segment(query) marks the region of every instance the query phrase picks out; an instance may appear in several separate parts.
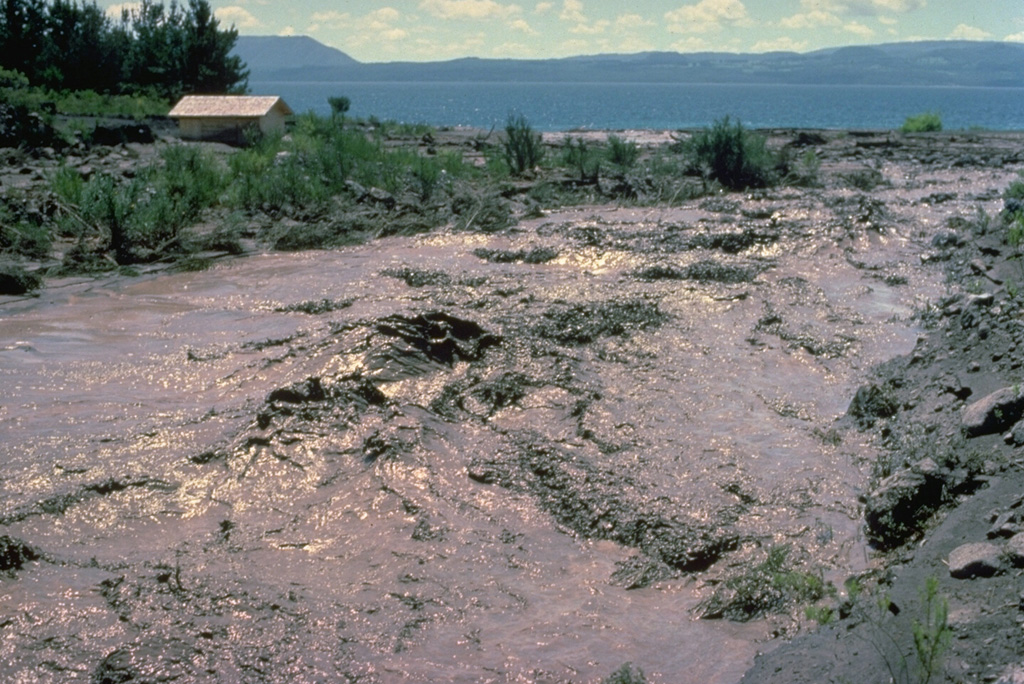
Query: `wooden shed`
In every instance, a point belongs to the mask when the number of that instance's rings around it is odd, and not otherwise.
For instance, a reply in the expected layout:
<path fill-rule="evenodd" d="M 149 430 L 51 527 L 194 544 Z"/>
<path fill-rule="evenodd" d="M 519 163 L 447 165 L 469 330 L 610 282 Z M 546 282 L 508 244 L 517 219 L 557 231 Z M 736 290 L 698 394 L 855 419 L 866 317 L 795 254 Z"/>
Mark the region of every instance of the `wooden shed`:
<path fill-rule="evenodd" d="M 178 122 L 181 138 L 195 140 L 212 140 L 234 144 L 244 144 L 248 129 L 257 129 L 263 133 L 284 132 L 288 118 L 294 114 L 291 109 L 279 96 L 226 96 L 190 95 L 182 98 L 168 115 Z"/>

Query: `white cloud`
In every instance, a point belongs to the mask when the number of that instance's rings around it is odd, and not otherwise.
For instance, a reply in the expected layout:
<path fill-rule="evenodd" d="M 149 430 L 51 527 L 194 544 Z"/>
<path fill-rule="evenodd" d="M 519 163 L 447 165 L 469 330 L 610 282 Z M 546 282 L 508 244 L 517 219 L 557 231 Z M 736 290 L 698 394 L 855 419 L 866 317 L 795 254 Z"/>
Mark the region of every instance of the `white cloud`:
<path fill-rule="evenodd" d="M 214 10 L 214 14 L 217 20 L 223 25 L 229 26 L 233 25 L 239 28 L 253 28 L 262 26 L 261 22 L 247 10 L 238 6 L 229 6 Z"/>
<path fill-rule="evenodd" d="M 537 31 L 524 19 L 519 18 L 509 23 L 509 28 L 531 35 L 539 35 Z"/>
<path fill-rule="evenodd" d="M 591 23 L 581 23 L 570 29 L 570 33 L 585 35 L 597 35 L 602 34 L 607 30 L 610 25 L 610 22 L 606 20 L 601 20 Z"/>
<path fill-rule="evenodd" d="M 853 34 L 863 39 L 869 39 L 875 36 L 875 31 L 869 27 L 859 22 L 854 21 L 847 24 L 843 27 L 846 32 Z"/>
<path fill-rule="evenodd" d="M 396 25 L 402 18 L 402 13 L 390 7 L 383 7 L 358 17 L 346 12 L 333 11 L 317 12 L 311 16 L 311 24 L 307 29 L 307 33 L 315 33 L 326 29 L 347 34 L 350 45 L 359 46 L 371 45 L 382 41 L 395 42 L 406 40 L 410 35 L 408 31 Z"/>
<path fill-rule="evenodd" d="M 583 12 L 583 3 L 579 0 L 564 0 L 562 10 L 559 17 L 564 21 L 576 23 L 585 23 L 587 20 Z"/>
<path fill-rule="evenodd" d="M 554 7 L 554 3 L 550 2 L 540 2 L 536 4 L 534 9 L 534 13 L 539 14 L 545 14 L 551 11 Z"/>
<path fill-rule="evenodd" d="M 744 25 L 749 24 L 749 18 L 745 5 L 739 0 L 702 0 L 696 4 L 686 5 L 666 13 L 665 17 L 669 24 L 668 30 L 673 33 L 704 33 L 720 30 L 725 23 L 737 25 Z"/>
<path fill-rule="evenodd" d="M 326 24 L 331 28 L 342 29 L 350 26 L 353 22 L 352 16 L 348 13 L 333 11 L 317 12 L 312 14 L 311 19 L 312 25 L 319 29 L 321 25 Z"/>
<path fill-rule="evenodd" d="M 883 10 L 900 13 L 904 13 L 923 8 L 927 5 L 927 0 L 873 0 L 872 4 L 877 8 Z"/>
<path fill-rule="evenodd" d="M 1004 38 L 1004 41 L 1011 42 L 1024 42 L 1024 32 L 1008 35 Z"/>
<path fill-rule="evenodd" d="M 617 17 L 615 21 L 615 29 L 618 31 L 628 31 L 646 28 L 654 27 L 655 23 L 637 14 L 628 14 Z"/>
<path fill-rule="evenodd" d="M 780 20 L 779 25 L 788 29 L 805 29 L 828 25 L 839 25 L 841 21 L 838 16 L 830 12 L 818 9 L 815 9 L 808 12 L 794 15 Z"/>
<path fill-rule="evenodd" d="M 892 17 L 884 16 L 880 16 L 876 19 L 882 24 L 888 26 L 895 26 L 898 22 L 898 20 Z"/>
<path fill-rule="evenodd" d="M 794 52 L 799 52 L 805 50 L 808 46 L 807 41 L 796 41 L 787 36 L 776 39 L 761 41 L 753 45 L 752 52 L 777 52 L 781 51 Z"/>
<path fill-rule="evenodd" d="M 992 34 L 977 27 L 970 26 L 966 24 L 961 23 L 954 29 L 948 38 L 958 40 L 984 40 L 992 38 Z"/>
<path fill-rule="evenodd" d="M 521 8 L 516 5 L 503 5 L 493 0 L 422 0 L 419 5 L 420 9 L 428 12 L 434 16 L 445 20 L 460 19 L 471 19 L 476 20 L 496 18 L 507 18 L 521 12 Z"/>
<path fill-rule="evenodd" d="M 293 36 L 297 35 L 297 31 L 294 27 L 289 25 L 281 29 L 278 34 L 280 36 Z"/>

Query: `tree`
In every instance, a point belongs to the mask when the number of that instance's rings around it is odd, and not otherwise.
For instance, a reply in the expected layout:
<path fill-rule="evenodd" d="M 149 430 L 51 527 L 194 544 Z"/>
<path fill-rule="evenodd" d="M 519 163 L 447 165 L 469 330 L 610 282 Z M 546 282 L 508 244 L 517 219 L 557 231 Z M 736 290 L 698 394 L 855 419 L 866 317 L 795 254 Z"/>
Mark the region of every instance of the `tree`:
<path fill-rule="evenodd" d="M 332 117 L 341 117 L 343 124 L 345 115 L 349 111 L 351 104 L 350 98 L 343 96 L 332 96 L 327 99 L 332 111 Z"/>
<path fill-rule="evenodd" d="M 237 40 L 237 31 L 233 27 L 224 31 L 219 30 L 219 24 L 206 0 L 190 0 L 185 19 L 186 39 L 186 57 L 184 83 L 192 92 L 205 93 L 245 92 L 249 72 L 240 58 L 230 54 Z"/>
<path fill-rule="evenodd" d="M 167 5 L 155 0 L 144 0 L 132 9 L 123 11 L 120 21 L 113 20 L 93 1 L 59 0 L 0 0 L 0 68 L 24 73 L 31 84 L 55 89 L 92 90 L 117 93 L 148 92 L 167 99 L 175 99 L 186 92 L 245 92 L 248 74 L 240 58 L 231 54 L 237 40 L 236 29 L 221 30 L 207 0 L 189 0 L 186 7 L 173 0 Z"/>

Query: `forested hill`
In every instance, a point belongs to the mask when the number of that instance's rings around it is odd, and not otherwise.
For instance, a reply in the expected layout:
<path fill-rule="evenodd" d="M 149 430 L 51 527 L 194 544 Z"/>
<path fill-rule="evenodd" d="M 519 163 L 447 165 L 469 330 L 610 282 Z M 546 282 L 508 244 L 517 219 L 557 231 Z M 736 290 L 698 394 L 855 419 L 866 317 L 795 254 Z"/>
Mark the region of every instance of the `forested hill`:
<path fill-rule="evenodd" d="M 313 81 L 415 81 L 737 83 L 956 86 L 1024 87 L 1024 44 L 976 41 L 932 41 L 835 48 L 806 53 L 778 52 L 761 54 L 652 52 L 626 55 L 600 55 L 544 60 L 512 60 L 468 58 L 442 62 L 360 63 L 338 50 L 323 45 L 310 38 L 244 37 L 239 37 L 235 53 L 250 65 L 252 81 L 292 80 Z"/>

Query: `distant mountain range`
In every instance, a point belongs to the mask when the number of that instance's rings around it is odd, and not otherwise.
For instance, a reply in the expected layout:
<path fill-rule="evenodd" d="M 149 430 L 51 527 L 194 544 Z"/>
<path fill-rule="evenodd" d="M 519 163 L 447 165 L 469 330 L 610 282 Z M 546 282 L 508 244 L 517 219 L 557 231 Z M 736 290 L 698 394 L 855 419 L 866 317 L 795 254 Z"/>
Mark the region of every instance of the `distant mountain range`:
<path fill-rule="evenodd" d="M 1024 87 L 1024 44 L 976 41 L 927 41 L 824 49 L 808 53 L 778 52 L 759 54 L 650 52 L 634 54 L 612 54 L 538 60 L 466 58 L 440 62 L 362 63 L 309 37 L 239 36 L 235 51 L 250 67 L 250 81 L 357 82 L 590 82 L 815 84 Z"/>

